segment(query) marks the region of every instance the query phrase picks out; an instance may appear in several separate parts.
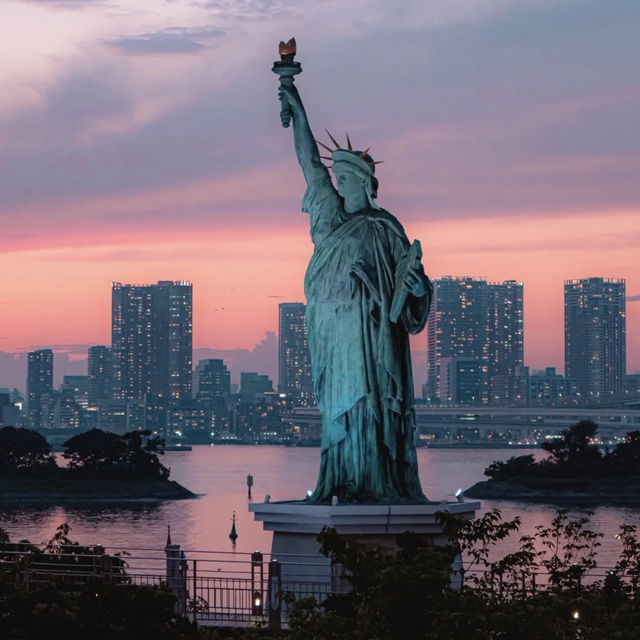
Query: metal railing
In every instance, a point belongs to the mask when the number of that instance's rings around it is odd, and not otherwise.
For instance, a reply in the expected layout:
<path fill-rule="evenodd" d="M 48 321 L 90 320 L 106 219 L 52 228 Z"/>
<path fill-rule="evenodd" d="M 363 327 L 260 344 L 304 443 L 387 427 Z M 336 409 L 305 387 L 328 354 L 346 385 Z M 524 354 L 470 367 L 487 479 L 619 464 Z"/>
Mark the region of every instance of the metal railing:
<path fill-rule="evenodd" d="M 134 548 L 126 554 L 114 548 L 96 546 L 58 545 L 55 552 L 47 549 L 43 551 L 27 543 L 0 544 L 0 573 L 11 576 L 26 589 L 45 583 L 53 583 L 74 586 L 97 580 L 116 585 L 156 586 L 169 589 L 176 596 L 176 612 L 187 616 L 203 625 L 238 626 L 268 625 L 273 631 L 287 627 L 291 607 L 283 599 L 283 593 L 290 593 L 296 599 L 312 597 L 320 604 L 330 595 L 346 592 L 350 586 L 341 567 L 321 563 L 317 556 L 288 556 L 281 554 L 277 559 L 257 551 L 252 553 L 182 550 L 180 545 L 169 544 L 164 548 Z M 451 582 L 453 588 L 479 588 L 492 599 L 525 599 L 548 589 L 558 588 L 557 574 L 517 569 L 500 573 L 492 566 L 461 570 L 459 566 L 452 569 Z M 610 567 L 594 567 L 591 571 L 576 565 L 562 575 L 562 589 L 580 590 L 596 583 L 605 584 L 607 580 L 630 581 L 630 576 L 615 574 Z M 634 584 L 634 590 L 640 583 L 640 574 Z"/>
<path fill-rule="evenodd" d="M 319 567 L 317 556 L 295 556 L 295 561 L 281 555 L 280 560 L 259 552 L 250 553 L 183 550 L 176 544 L 169 544 L 164 548 L 134 548 L 125 553 L 115 548 L 96 546 L 58 545 L 55 552 L 41 550 L 28 543 L 11 543 L 0 546 L 0 572 L 14 576 L 15 581 L 28 589 L 48 582 L 72 586 L 98 580 L 117 585 L 153 586 L 168 588 L 176 597 L 176 612 L 186 615 L 204 625 L 237 626 L 267 625 L 276 630 L 287 626 L 289 609 L 282 596 L 287 591 L 295 598 L 312 597 L 321 602 L 330 594 L 346 590 L 337 572 L 314 575 Z M 283 571 L 289 577 L 294 567 L 299 577 L 282 579 Z"/>

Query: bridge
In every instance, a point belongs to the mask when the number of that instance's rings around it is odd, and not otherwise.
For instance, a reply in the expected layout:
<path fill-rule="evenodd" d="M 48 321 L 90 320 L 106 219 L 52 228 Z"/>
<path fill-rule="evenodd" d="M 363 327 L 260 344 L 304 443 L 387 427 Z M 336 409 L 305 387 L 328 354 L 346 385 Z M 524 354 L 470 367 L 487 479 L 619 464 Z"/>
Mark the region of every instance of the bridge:
<path fill-rule="evenodd" d="M 522 407 L 516 408 L 427 405 L 416 405 L 416 424 L 419 438 L 423 444 L 435 444 L 439 443 L 481 445 L 499 444 L 503 445 L 536 444 L 550 438 L 559 436 L 561 431 L 582 420 L 592 420 L 600 426 L 598 432 L 603 443 L 613 444 L 624 439 L 629 431 L 640 430 L 640 409 L 591 407 L 582 406 L 570 407 Z M 318 408 L 295 408 L 292 413 L 291 422 L 305 432 L 320 432 L 321 418 Z"/>

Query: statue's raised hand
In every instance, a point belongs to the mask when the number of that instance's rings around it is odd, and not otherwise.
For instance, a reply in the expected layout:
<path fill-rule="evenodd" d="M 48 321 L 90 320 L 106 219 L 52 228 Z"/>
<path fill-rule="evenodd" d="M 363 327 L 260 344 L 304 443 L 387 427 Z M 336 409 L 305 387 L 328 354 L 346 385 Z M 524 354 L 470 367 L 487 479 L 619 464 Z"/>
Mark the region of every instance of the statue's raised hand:
<path fill-rule="evenodd" d="M 282 105 L 281 116 L 281 120 L 284 126 L 288 126 L 288 121 L 293 115 L 294 121 L 302 110 L 302 103 L 298 92 L 294 84 L 288 85 L 283 82 L 281 82 L 278 93 L 278 95 Z M 287 119 L 287 123 L 285 125 L 285 118 Z"/>

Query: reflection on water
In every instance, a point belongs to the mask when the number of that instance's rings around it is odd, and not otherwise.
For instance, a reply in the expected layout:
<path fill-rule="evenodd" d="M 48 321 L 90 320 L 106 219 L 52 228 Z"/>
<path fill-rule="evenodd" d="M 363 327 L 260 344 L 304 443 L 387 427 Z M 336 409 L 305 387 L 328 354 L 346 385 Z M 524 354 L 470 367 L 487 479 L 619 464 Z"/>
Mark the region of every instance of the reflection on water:
<path fill-rule="evenodd" d="M 316 448 L 297 448 L 273 446 L 194 446 L 192 451 L 168 452 L 163 461 L 172 469 L 172 477 L 199 495 L 198 499 L 177 501 L 81 504 L 64 506 L 0 506 L 0 525 L 8 531 L 14 540 L 26 538 L 34 542 L 49 541 L 59 524 L 66 522 L 71 526 L 71 538 L 85 544 L 99 544 L 120 549 L 163 547 L 166 539 L 167 525 L 171 525 L 172 540 L 187 549 L 233 550 L 229 535 L 233 511 L 237 513 L 238 551 L 269 550 L 272 534 L 263 531 L 248 512 L 246 477 L 250 472 L 254 477 L 253 499 L 260 502 L 268 492 L 273 500 L 303 498 L 307 489 L 315 487 L 320 450 Z M 483 478 L 483 471 L 492 461 L 532 451 L 469 449 L 421 449 L 417 452 L 424 492 L 433 500 L 451 499 L 457 488 L 466 488 Z M 639 523 L 639 509 L 610 507 L 596 508 L 592 518 L 593 528 L 605 533 L 599 564 L 606 566 L 612 563 L 619 550 L 615 535 L 618 526 L 623 522 Z M 505 518 L 522 517 L 521 534 L 532 534 L 536 525 L 548 526 L 555 513 L 554 506 L 506 501 L 482 501 L 482 512 L 497 505 Z M 504 550 L 514 548 L 518 542 L 515 538 Z M 586 510 L 576 510 L 575 514 L 583 514 Z"/>

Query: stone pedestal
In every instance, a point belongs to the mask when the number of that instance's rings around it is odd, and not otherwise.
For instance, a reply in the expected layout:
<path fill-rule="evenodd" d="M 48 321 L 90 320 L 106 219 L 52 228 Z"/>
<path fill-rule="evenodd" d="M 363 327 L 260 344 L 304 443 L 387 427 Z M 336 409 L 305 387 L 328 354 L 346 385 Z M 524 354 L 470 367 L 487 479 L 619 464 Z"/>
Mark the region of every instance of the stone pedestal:
<path fill-rule="evenodd" d="M 415 533 L 437 545 L 447 542 L 435 518 L 436 512 L 445 511 L 471 519 L 480 507 L 480 502 L 443 502 L 408 505 L 372 505 L 346 504 L 333 506 L 327 505 L 310 505 L 300 501 L 285 501 L 269 503 L 250 503 L 249 508 L 257 521 L 261 521 L 265 530 L 273 531 L 272 557 L 280 562 L 283 589 L 287 584 L 298 583 L 326 584 L 327 590 L 340 590 L 339 568 L 332 567 L 330 560 L 321 554 L 317 536 L 325 526 L 334 528 L 341 536 L 357 536 L 362 541 L 385 546 L 394 546 L 398 535 L 408 531 Z"/>

